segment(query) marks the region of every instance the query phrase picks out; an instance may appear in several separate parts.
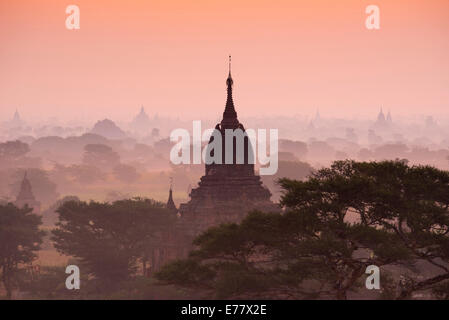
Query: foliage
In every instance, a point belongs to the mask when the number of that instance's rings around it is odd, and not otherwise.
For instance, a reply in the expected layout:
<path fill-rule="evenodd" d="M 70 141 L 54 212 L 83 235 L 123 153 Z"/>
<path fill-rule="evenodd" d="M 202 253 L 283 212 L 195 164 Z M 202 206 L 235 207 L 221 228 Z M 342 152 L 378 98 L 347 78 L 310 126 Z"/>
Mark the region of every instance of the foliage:
<path fill-rule="evenodd" d="M 32 213 L 32 209 L 27 207 L 23 208 L 16 208 L 13 204 L 9 203 L 5 205 L 0 205 L 0 260 L 1 278 L 7 293 L 7 298 L 11 298 L 12 292 L 15 285 L 17 273 L 20 265 L 31 263 L 36 257 L 35 252 L 40 249 L 40 245 L 45 232 L 38 230 L 41 223 L 41 218 Z"/>
<path fill-rule="evenodd" d="M 120 157 L 118 153 L 114 151 L 111 147 L 103 144 L 89 144 L 84 147 L 83 163 L 87 165 L 94 166 L 101 168 L 111 168 L 119 164 L 120 160 Z"/>
<path fill-rule="evenodd" d="M 136 270 L 137 262 L 146 259 L 152 249 L 160 245 L 162 233 L 173 224 L 176 217 L 166 210 L 163 204 L 147 199 L 136 198 L 108 203 L 72 201 L 66 202 L 57 210 L 59 214 L 59 221 L 56 225 L 52 238 L 58 251 L 77 258 L 81 261 L 88 273 L 93 275 L 101 284 L 107 287 L 129 278 Z"/>
<path fill-rule="evenodd" d="M 335 162 L 332 166 L 315 172 L 305 181 L 285 179 L 279 180 L 284 192 L 281 201 L 287 210 L 284 214 L 251 213 L 239 224 L 228 224 L 209 229 L 195 239 L 196 250 L 191 253 L 189 258 L 192 272 L 186 275 L 184 271 L 186 260 L 166 266 L 158 275 L 159 279 L 169 283 L 210 288 L 220 296 L 237 296 L 270 295 L 276 297 L 304 298 L 316 294 L 345 300 L 349 292 L 357 289 L 368 265 L 384 266 L 394 264 L 408 264 L 418 260 L 423 260 L 439 268 L 442 273 L 431 278 L 415 281 L 401 290 L 397 298 L 408 298 L 414 291 L 428 289 L 449 278 L 449 271 L 446 266 L 449 261 L 449 214 L 449 173 L 427 166 L 408 166 L 407 161 L 357 162 L 347 160 Z M 198 277 L 209 273 L 209 278 Z M 394 291 L 388 288 L 389 294 Z"/>
<path fill-rule="evenodd" d="M 14 141 L 9 141 L 2 143 L 0 143 L 0 160 L 13 160 L 23 156 L 29 152 L 30 150 L 29 145 L 18 140 Z"/>

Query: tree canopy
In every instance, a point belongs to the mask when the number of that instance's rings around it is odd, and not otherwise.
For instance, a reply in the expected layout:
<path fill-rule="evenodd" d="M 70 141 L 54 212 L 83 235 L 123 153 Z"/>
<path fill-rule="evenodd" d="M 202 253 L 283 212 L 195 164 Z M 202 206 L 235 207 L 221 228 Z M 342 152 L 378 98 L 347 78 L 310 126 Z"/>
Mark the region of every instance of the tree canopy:
<path fill-rule="evenodd" d="M 398 287 L 394 298 L 408 298 L 417 290 L 434 290 L 442 297 L 449 274 L 449 211 L 449 172 L 426 166 L 409 166 L 405 161 L 357 162 L 347 160 L 335 162 L 332 166 L 313 173 L 307 180 L 299 181 L 283 178 L 279 182 L 283 190 L 281 204 L 286 208 L 283 214 L 252 212 L 239 224 L 226 224 L 209 229 L 195 239 L 196 250 L 192 251 L 189 258 L 165 266 L 158 275 L 159 279 L 165 282 L 211 290 L 221 297 L 279 297 L 292 298 L 323 297 L 346 299 L 349 293 L 361 290 L 360 285 L 368 265 L 375 265 L 381 268 L 392 264 L 407 266 L 422 260 L 440 271 L 424 279 L 412 279 L 403 285 L 397 280 Z"/>
<path fill-rule="evenodd" d="M 72 201 L 65 202 L 57 211 L 59 215 L 59 220 L 56 224 L 57 228 L 53 232 L 53 240 L 58 251 L 76 258 L 80 260 L 86 270 L 102 283 L 106 285 L 117 283 L 130 277 L 136 270 L 137 262 L 146 260 L 149 251 L 161 243 L 161 232 L 170 227 L 176 217 L 169 212 L 164 205 L 149 199 L 134 198 L 136 199 L 121 200 L 111 203 Z"/>
<path fill-rule="evenodd" d="M 1 278 L 7 293 L 7 298 L 11 299 L 15 277 L 20 265 L 31 263 L 36 257 L 35 252 L 40 249 L 40 245 L 45 232 L 38 230 L 41 223 L 41 217 L 32 213 L 32 209 L 27 207 L 19 208 L 10 203 L 4 205 L 0 205 L 0 262 Z"/>

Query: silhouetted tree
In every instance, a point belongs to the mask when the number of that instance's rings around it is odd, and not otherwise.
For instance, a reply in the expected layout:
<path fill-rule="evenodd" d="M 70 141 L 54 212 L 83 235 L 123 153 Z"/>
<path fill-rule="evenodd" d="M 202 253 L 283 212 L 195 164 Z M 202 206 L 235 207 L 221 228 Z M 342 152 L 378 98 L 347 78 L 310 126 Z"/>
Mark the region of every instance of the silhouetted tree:
<path fill-rule="evenodd" d="M 286 208 L 285 214 L 252 213 L 239 224 L 227 224 L 209 229 L 195 239 L 194 243 L 198 249 L 191 252 L 190 258 L 167 265 L 157 276 L 163 281 L 213 290 L 221 297 L 238 296 L 313 297 L 319 295 L 346 299 L 348 292 L 356 289 L 368 265 L 383 266 L 393 264 L 408 264 L 418 261 L 424 261 L 438 268 L 440 273 L 424 279 L 415 279 L 401 288 L 397 298 L 407 298 L 415 291 L 443 287 L 445 282 L 449 280 L 449 211 L 449 172 L 426 166 L 410 166 L 404 161 L 367 162 L 337 161 L 329 168 L 319 170 L 304 182 L 281 178 L 280 182 L 284 192 L 281 202 Z M 315 285 L 304 286 L 304 280 L 314 281 Z"/>
<path fill-rule="evenodd" d="M 30 151 L 28 144 L 22 142 L 18 140 L 14 141 L 9 141 L 2 143 L 0 143 L 0 159 L 3 160 L 14 160 L 25 155 L 26 154 Z"/>
<path fill-rule="evenodd" d="M 119 164 L 120 160 L 120 156 L 110 147 L 106 145 L 100 144 L 89 144 L 84 147 L 85 152 L 83 156 L 83 163 L 88 165 L 95 166 L 101 168 L 111 168 Z"/>
<path fill-rule="evenodd" d="M 27 207 L 23 208 L 18 208 L 9 202 L 7 205 L 0 204 L 0 262 L 1 278 L 6 290 L 7 299 L 11 299 L 16 275 L 20 265 L 32 262 L 36 257 L 35 252 L 40 249 L 40 245 L 45 232 L 38 230 L 41 223 L 41 218 L 37 215 L 31 213 L 32 209 Z"/>
<path fill-rule="evenodd" d="M 122 200 L 111 203 L 87 202 L 73 201 L 64 203 L 57 211 L 59 215 L 59 220 L 53 233 L 52 239 L 57 250 L 63 253 L 80 259 L 89 274 L 93 275 L 103 285 L 107 287 L 126 279 L 136 271 L 136 263 L 146 259 L 148 253 L 156 244 L 160 244 L 160 232 L 168 228 L 174 222 L 175 216 L 168 211 L 163 204 L 147 199 L 137 199 Z"/>

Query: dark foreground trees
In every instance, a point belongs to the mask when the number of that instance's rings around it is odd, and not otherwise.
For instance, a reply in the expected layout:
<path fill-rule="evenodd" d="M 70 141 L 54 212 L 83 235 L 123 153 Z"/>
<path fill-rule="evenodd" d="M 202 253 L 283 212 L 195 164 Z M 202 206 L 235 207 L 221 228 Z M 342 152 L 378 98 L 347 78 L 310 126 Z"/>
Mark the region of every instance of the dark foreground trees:
<path fill-rule="evenodd" d="M 56 225 L 52 239 L 58 251 L 81 260 L 80 268 L 82 273 L 92 275 L 104 289 L 129 278 L 136 270 L 138 261 L 144 264 L 152 249 L 160 245 L 162 235 L 173 223 L 176 217 L 168 211 L 163 204 L 147 199 L 136 198 L 108 203 L 72 201 L 66 202 L 57 210 L 59 214 L 59 221 Z"/>
<path fill-rule="evenodd" d="M 17 273 L 20 267 L 33 261 L 36 256 L 35 252 L 40 249 L 40 245 L 45 232 L 38 230 L 41 223 L 41 218 L 32 213 L 32 209 L 27 207 L 23 208 L 18 208 L 9 202 L 7 205 L 0 205 L 0 266 L 1 278 L 7 294 L 7 299 L 11 299 L 12 293 L 15 283 Z"/>
<path fill-rule="evenodd" d="M 363 163 L 348 161 L 334 162 L 331 168 L 319 170 L 306 181 L 279 180 L 284 192 L 281 202 L 286 208 L 285 214 L 266 214 L 253 211 L 241 224 L 229 224 L 211 228 L 195 239 L 197 249 L 191 253 L 189 258 L 168 265 L 158 274 L 158 278 L 166 282 L 211 290 L 221 297 L 269 297 L 302 298 L 322 297 L 346 299 L 350 292 L 364 290 L 365 272 L 367 266 L 375 265 L 381 268 L 394 265 L 409 267 L 417 262 L 425 263 L 437 270 L 432 275 L 421 278 L 412 278 L 407 281 L 392 280 L 396 286 L 392 294 L 396 299 L 410 298 L 413 292 L 421 290 L 434 290 L 439 297 L 443 297 L 449 276 L 449 173 L 427 166 L 408 166 L 404 161 L 394 161 Z M 381 288 L 392 287 L 391 282 L 381 284 Z"/>

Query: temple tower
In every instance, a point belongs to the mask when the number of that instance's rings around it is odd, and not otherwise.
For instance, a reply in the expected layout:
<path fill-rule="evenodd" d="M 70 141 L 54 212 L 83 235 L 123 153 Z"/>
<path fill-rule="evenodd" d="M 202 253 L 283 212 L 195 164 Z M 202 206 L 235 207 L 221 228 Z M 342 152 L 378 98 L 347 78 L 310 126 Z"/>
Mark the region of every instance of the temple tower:
<path fill-rule="evenodd" d="M 166 205 L 167 209 L 174 213 L 177 213 L 178 211 L 178 210 L 174 202 L 172 194 L 172 179 L 170 178 L 171 179 L 169 193 L 169 197 Z"/>
<path fill-rule="evenodd" d="M 238 222 L 244 218 L 249 211 L 256 209 L 263 211 L 277 212 L 281 209 L 270 200 L 271 193 L 262 183 L 260 177 L 254 173 L 254 162 L 249 160 L 249 156 L 252 152 L 252 146 L 247 136 L 244 137 L 244 152 L 239 154 L 241 159 L 237 160 L 236 137 L 232 137 L 233 159 L 232 163 L 226 163 L 226 130 L 230 130 L 234 133 L 239 130 L 244 133 L 245 129 L 238 119 L 232 96 L 234 81 L 231 75 L 231 60 L 229 60 L 229 72 L 226 80 L 227 92 L 227 97 L 222 120 L 217 124 L 209 142 L 206 154 L 214 155 L 214 150 L 209 151 L 209 147 L 214 143 L 214 136 L 221 136 L 222 146 L 222 161 L 215 161 L 205 166 L 205 175 L 201 177 L 198 187 L 191 190 L 190 195 L 190 201 L 180 205 L 179 211 L 181 215 L 180 223 L 186 227 L 185 231 L 192 235 L 218 224 L 226 222 Z"/>
<path fill-rule="evenodd" d="M 27 177 L 27 172 L 25 172 L 23 180 L 22 179 L 20 190 L 18 195 L 16 199 L 15 205 L 20 208 L 21 208 L 27 205 L 28 207 L 33 208 L 33 212 L 35 213 L 39 213 L 40 209 L 40 202 L 36 200 L 34 194 L 33 195 L 31 184 Z"/>

